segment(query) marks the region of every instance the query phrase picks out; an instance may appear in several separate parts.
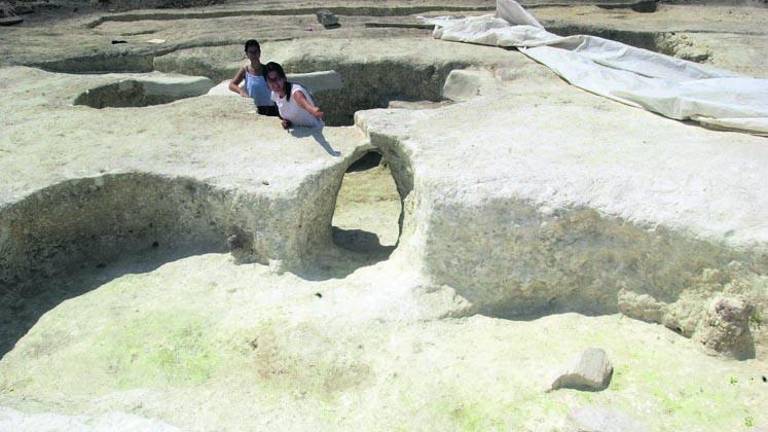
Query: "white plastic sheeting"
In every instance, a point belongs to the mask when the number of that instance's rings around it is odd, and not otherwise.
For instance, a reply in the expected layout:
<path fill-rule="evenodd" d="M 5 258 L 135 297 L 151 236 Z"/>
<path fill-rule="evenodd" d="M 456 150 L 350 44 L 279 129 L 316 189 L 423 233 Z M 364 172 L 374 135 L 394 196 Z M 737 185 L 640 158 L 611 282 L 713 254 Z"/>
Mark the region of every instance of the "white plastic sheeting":
<path fill-rule="evenodd" d="M 571 84 L 596 94 L 680 120 L 690 119 L 710 127 L 730 129 L 768 136 L 768 80 L 742 76 L 735 73 L 675 58 L 610 40 L 586 35 L 562 37 L 546 31 L 540 23 L 514 0 L 497 0 L 497 14 L 458 19 L 435 18 L 428 21 L 435 24 L 434 37 L 445 40 L 517 48 L 527 56 L 548 67 Z"/>

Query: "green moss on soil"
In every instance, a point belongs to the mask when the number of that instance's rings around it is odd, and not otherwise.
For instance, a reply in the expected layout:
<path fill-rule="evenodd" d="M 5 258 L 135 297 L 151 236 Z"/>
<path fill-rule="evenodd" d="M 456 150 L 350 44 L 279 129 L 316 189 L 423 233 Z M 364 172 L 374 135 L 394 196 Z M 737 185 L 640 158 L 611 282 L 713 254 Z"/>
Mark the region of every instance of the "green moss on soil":
<path fill-rule="evenodd" d="M 201 384 L 208 380 L 220 366 L 220 359 L 212 345 L 209 330 L 209 324 L 202 318 L 192 313 L 182 313 L 178 311 L 151 312 L 138 318 L 109 327 L 96 337 L 94 346 L 102 347 L 98 355 L 102 364 L 107 365 L 119 388 L 191 385 Z"/>

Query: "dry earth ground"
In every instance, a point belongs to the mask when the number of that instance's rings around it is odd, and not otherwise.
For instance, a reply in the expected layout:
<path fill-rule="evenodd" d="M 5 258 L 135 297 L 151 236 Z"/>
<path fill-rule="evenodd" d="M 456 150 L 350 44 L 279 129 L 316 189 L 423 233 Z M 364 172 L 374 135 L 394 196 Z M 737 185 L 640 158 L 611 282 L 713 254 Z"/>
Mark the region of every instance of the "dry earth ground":
<path fill-rule="evenodd" d="M 768 140 L 746 135 L 702 129 L 611 102 L 573 88 L 517 52 L 435 41 L 416 15 L 479 14 L 493 9 L 493 1 L 234 2 L 199 9 L 105 12 L 61 9 L 26 16 L 25 24 L 0 30 L 0 311 L 0 430 L 531 430 L 750 431 L 768 427 L 767 332 L 768 267 L 766 213 Z M 559 8 L 540 3 L 530 10 L 555 32 L 597 34 L 760 77 L 768 77 L 765 7 L 660 4 L 654 14 L 580 4 Z M 342 126 L 327 126 L 321 134 L 283 131 L 273 119 L 257 118 L 250 103 L 232 96 L 203 96 L 206 90 L 242 65 L 242 40 L 260 38 L 265 58 L 278 60 L 297 73 L 335 69 L 345 78 L 345 91 L 317 92 L 321 104 Z M 678 331 L 688 336 L 694 309 L 716 292 L 746 295 L 758 310 L 750 322 L 757 354 L 742 361 L 704 354 L 695 341 L 663 325 L 631 319 L 615 311 L 617 289 L 655 287 L 659 298 L 687 313 Z M 545 390 L 553 375 L 586 347 L 603 347 L 615 367 L 611 384 L 605 391 Z M 445 102 L 441 89 L 452 69 L 468 69 L 469 91 Z M 322 5 L 339 13 L 341 28 L 324 30 L 313 14 Z M 226 251 L 226 238 L 247 231 L 243 264 Z M 383 153 L 383 162 L 349 167 L 372 151 Z M 104 109 L 74 103 L 88 91 Z M 143 81 L 155 82 L 161 95 L 151 94 Z M 126 99 L 136 107 L 108 107 Z M 209 80 L 189 80 L 177 74 L 204 76 Z"/>

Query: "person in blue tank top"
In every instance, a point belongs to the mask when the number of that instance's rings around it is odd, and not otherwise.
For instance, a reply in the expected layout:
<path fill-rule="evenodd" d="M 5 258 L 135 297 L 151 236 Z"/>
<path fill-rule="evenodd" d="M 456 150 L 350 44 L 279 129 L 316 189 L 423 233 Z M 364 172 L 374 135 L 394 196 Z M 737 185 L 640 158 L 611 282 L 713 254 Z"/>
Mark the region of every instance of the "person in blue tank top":
<path fill-rule="evenodd" d="M 271 92 L 267 85 L 265 65 L 260 63 L 261 50 L 258 41 L 251 39 L 245 42 L 245 53 L 250 62 L 239 70 L 229 84 L 229 89 L 234 92 L 239 94 L 243 97 L 252 98 L 259 114 L 270 116 L 278 116 L 279 114 L 277 107 L 271 98 Z M 240 86 L 244 82 L 244 86 Z"/>

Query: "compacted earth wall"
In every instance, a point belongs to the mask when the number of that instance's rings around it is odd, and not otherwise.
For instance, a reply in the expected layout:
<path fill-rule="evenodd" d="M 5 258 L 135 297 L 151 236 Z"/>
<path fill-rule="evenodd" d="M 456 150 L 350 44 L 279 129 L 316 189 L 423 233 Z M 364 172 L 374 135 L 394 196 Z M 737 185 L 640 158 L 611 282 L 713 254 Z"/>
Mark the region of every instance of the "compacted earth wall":
<path fill-rule="evenodd" d="M 367 129 L 372 143 L 388 158 L 404 204 L 405 213 L 399 254 L 406 255 L 435 286 L 450 286 L 480 313 L 507 318 L 531 318 L 555 313 L 574 312 L 590 315 L 622 313 L 633 318 L 660 323 L 685 336 L 702 338 L 704 346 L 727 345 L 729 341 L 745 340 L 717 351 L 728 351 L 736 358 L 754 357 L 754 342 L 765 343 L 767 334 L 761 323 L 768 306 L 768 253 L 756 246 L 736 246 L 659 225 L 641 224 L 608 215 L 590 207 L 569 207 L 553 208 L 509 194 L 503 185 L 492 182 L 457 184 L 425 170 L 418 161 L 423 151 L 394 132 L 385 131 L 398 119 L 368 123 L 369 115 L 358 117 L 358 125 Z M 711 336 L 712 331 L 720 332 L 720 336 Z"/>
<path fill-rule="evenodd" d="M 232 251 L 239 261 L 269 263 L 279 271 L 301 269 L 304 262 L 331 243 L 331 222 L 337 193 L 347 164 L 344 160 L 334 167 L 307 178 L 296 191 L 285 196 L 269 196 L 217 187 L 191 178 L 170 177 L 141 173 L 114 174 L 67 181 L 37 191 L 18 201 L 0 206 L 0 285 L 6 290 L 87 266 L 101 266 L 123 255 L 140 253 L 157 248 L 176 251 L 181 254 Z"/>

